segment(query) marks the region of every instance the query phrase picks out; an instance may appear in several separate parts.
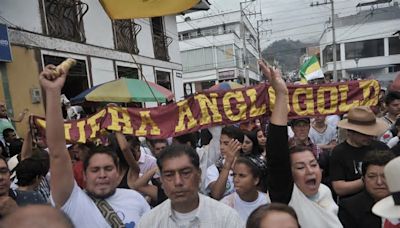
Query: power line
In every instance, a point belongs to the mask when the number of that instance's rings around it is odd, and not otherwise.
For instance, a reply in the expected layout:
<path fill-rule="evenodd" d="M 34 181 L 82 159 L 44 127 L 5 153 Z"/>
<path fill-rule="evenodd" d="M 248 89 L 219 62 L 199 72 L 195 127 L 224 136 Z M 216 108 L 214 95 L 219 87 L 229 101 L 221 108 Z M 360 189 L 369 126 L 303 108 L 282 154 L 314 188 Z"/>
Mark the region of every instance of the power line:
<path fill-rule="evenodd" d="M 392 34 L 393 30 L 389 30 L 385 31 L 379 31 L 381 32 L 366 35 L 354 37 L 346 39 L 339 40 L 342 41 L 352 40 L 354 39 L 363 38 L 377 35 L 384 34 L 389 33 L 387 34 Z M 316 45 L 308 45 L 310 46 L 305 45 L 307 46 L 297 47 L 299 48 L 282 49 L 275 52 L 271 52 L 271 53 L 286 52 L 291 52 L 295 50 L 300 50 L 309 47 L 313 47 Z M 332 42 L 328 42 L 324 43 L 319 43 L 318 46 L 330 45 L 331 43 Z"/>

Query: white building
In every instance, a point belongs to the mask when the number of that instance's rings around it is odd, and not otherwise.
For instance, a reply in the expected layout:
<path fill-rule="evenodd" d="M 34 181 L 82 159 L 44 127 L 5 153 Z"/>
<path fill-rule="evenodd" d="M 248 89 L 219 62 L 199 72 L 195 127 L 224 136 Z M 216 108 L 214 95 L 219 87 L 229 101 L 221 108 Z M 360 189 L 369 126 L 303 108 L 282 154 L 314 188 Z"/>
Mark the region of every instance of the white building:
<path fill-rule="evenodd" d="M 259 80 L 257 63 L 258 53 L 257 34 L 251 23 L 245 15 L 243 17 L 246 41 L 246 54 L 245 63 L 247 70 L 243 69 L 242 53 L 243 47 L 243 41 L 241 38 L 241 11 L 235 11 L 197 18 L 191 18 L 187 16 L 184 21 L 178 22 L 179 43 L 183 67 L 183 80 L 185 84 L 185 93 L 188 94 L 208 88 L 218 82 L 229 80 L 245 84 L 246 72 L 248 72 L 250 84 L 256 84 Z"/>
<path fill-rule="evenodd" d="M 139 78 L 158 83 L 172 91 L 177 101 L 183 98 L 182 62 L 179 48 L 177 27 L 175 15 L 160 17 L 130 20 L 110 20 L 98 0 L 39 0 L 35 1 L 15 0 L 0 0 L 0 24 L 5 24 L 8 28 L 9 40 L 13 57 L 12 61 L 6 63 L 0 62 L 0 74 L 2 81 L 0 88 L 0 100 L 5 100 L 10 110 L 28 108 L 34 113 L 43 114 L 43 104 L 40 94 L 38 75 L 42 68 L 48 64 L 58 64 L 67 57 L 72 57 L 78 60 L 78 64 L 72 69 L 63 90 L 67 97 L 71 98 L 90 87 L 122 77 Z M 204 0 L 190 11 L 196 10 L 209 9 L 209 3 Z M 138 69 L 138 64 L 142 69 L 142 75 Z"/>
<path fill-rule="evenodd" d="M 359 78 L 375 78 L 383 82 L 393 80 L 394 72 L 400 71 L 400 40 L 398 35 L 394 35 L 400 28 L 400 9 L 398 3 L 394 2 L 392 6 L 387 6 L 383 7 L 375 5 L 371 8 L 364 7 L 358 14 L 345 17 L 336 18 L 336 27 L 337 57 L 337 70 L 338 78 L 352 79 Z M 321 60 L 323 68 L 325 73 L 332 73 L 333 69 L 332 45 L 332 30 L 324 32 L 320 40 Z"/>

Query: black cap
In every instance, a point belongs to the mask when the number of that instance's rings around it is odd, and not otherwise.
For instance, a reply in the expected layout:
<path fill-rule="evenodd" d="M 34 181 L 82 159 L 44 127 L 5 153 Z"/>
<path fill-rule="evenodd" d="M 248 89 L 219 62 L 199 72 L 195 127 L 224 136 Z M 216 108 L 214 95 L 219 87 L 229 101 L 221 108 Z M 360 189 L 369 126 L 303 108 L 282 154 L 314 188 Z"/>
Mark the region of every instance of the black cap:
<path fill-rule="evenodd" d="M 310 118 L 299 118 L 295 119 L 292 119 L 289 124 L 291 125 L 289 126 L 294 126 L 298 124 L 299 123 L 303 122 L 304 123 L 310 124 Z"/>

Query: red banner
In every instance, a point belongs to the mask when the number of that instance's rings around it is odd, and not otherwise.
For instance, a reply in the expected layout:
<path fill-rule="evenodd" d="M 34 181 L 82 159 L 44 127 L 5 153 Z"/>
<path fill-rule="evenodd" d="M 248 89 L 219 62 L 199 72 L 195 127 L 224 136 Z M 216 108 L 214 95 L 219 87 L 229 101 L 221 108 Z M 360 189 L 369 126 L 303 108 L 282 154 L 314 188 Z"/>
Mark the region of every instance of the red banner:
<path fill-rule="evenodd" d="M 267 84 L 262 83 L 256 86 L 226 91 L 214 92 L 205 92 L 199 93 L 179 102 L 152 108 L 130 108 L 108 107 L 87 118 L 74 121 L 64 122 L 66 140 L 73 142 L 84 142 L 88 139 L 98 137 L 102 129 L 104 129 L 153 138 L 165 138 L 184 134 L 212 126 L 233 124 L 269 116 L 274 106 L 274 90 Z M 297 118 L 303 116 L 309 116 L 339 114 L 348 112 L 350 108 L 357 106 L 375 106 L 378 102 L 380 88 L 377 80 L 364 80 L 339 83 L 316 85 L 288 85 L 289 96 L 290 118 Z M 34 123 L 43 134 L 45 129 L 45 118 L 34 116 Z"/>

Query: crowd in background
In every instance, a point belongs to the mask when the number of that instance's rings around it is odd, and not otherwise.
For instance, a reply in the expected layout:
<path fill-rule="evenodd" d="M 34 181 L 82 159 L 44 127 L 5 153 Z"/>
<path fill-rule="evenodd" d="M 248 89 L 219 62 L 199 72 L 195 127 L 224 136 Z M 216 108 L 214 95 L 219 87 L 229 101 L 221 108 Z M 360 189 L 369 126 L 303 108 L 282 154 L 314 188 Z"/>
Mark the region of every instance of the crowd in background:
<path fill-rule="evenodd" d="M 18 134 L 13 126 L 13 121 L 25 121 L 29 127 L 28 118 L 23 119 L 28 110 L 24 110 L 16 119 L 9 118 L 5 104 L 0 102 L 0 215 L 3 219 L 0 227 L 20 223 L 23 227 L 26 219 L 37 225 L 44 221 L 51 227 L 50 223 L 65 227 L 285 227 L 400 227 L 400 203 L 398 174 L 400 170 L 399 160 L 394 158 L 400 155 L 400 91 L 382 91 L 379 105 L 375 107 L 355 107 L 343 116 L 335 115 L 288 119 L 287 100 L 288 91 L 279 71 L 260 61 L 260 67 L 276 92 L 275 108 L 268 120 L 253 120 L 230 126 L 218 126 L 172 138 L 148 139 L 115 132 L 106 132 L 102 140 L 93 139 L 84 144 L 77 143 L 67 144 L 64 138 L 61 90 L 68 72 L 63 72 L 61 77 L 55 78 L 52 74 L 53 66 L 47 66 L 40 75 L 40 82 L 46 94 L 46 141 L 36 134 L 35 130 L 30 128 L 24 137 Z M 383 168 L 389 163 L 397 163 L 389 169 Z M 50 218 L 40 220 L 43 214 Z"/>

